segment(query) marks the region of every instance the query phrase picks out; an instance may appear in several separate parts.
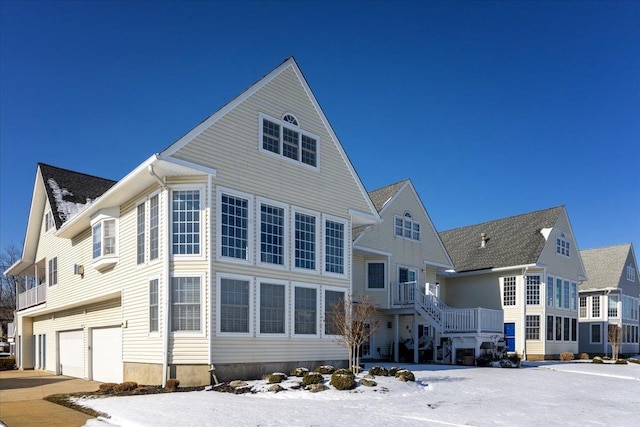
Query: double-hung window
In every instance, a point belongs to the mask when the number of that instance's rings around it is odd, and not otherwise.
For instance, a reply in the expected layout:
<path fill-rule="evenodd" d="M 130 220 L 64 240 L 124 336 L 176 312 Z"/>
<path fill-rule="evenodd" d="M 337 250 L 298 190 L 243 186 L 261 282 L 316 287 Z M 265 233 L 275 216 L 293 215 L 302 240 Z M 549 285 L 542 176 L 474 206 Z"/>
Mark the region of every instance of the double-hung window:
<path fill-rule="evenodd" d="M 286 319 L 287 315 L 286 292 L 286 283 L 281 283 L 268 281 L 260 282 L 259 289 L 259 334 L 278 334 L 282 335 L 286 333 Z"/>
<path fill-rule="evenodd" d="M 219 281 L 219 329 L 221 333 L 242 334 L 247 334 L 251 333 L 250 308 L 251 301 L 250 288 L 250 281 L 248 278 L 226 277 L 221 277 Z"/>
<path fill-rule="evenodd" d="M 413 220 L 412 216 L 409 212 L 405 212 L 403 217 L 395 217 L 395 234 L 396 236 L 418 241 L 420 240 L 420 223 Z"/>
<path fill-rule="evenodd" d="M 201 191 L 198 189 L 190 189 L 188 190 L 176 190 L 172 191 L 172 253 L 175 255 L 200 255 L 201 251 Z"/>
<path fill-rule="evenodd" d="M 346 221 L 335 219 L 330 219 L 326 218 L 324 222 L 325 226 L 325 272 L 341 275 L 345 275 L 345 266 L 347 243 L 346 239 L 347 235 L 346 230 Z"/>
<path fill-rule="evenodd" d="M 635 282 L 636 275 L 636 271 L 634 267 L 632 265 L 628 265 L 626 270 L 627 274 L 627 280 L 633 282 Z"/>
<path fill-rule="evenodd" d="M 294 247 L 293 251 L 294 263 L 294 268 L 314 271 L 317 269 L 318 240 L 318 215 L 309 212 L 299 211 L 294 209 L 294 217 L 293 221 L 294 233 Z"/>
<path fill-rule="evenodd" d="M 144 203 L 137 205 L 136 214 L 136 254 L 137 264 L 144 264 L 145 260 L 145 245 L 146 237 L 145 233 L 146 229 L 146 218 L 145 204 Z"/>
<path fill-rule="evenodd" d="M 197 276 L 193 277 L 172 277 L 171 282 L 171 319 L 172 331 L 177 332 L 199 332 L 202 330 L 201 313 L 201 277 Z"/>
<path fill-rule="evenodd" d="M 318 332 L 318 291 L 316 287 L 302 286 L 296 285 L 294 288 L 294 335 L 316 336 Z"/>
<path fill-rule="evenodd" d="M 547 315 L 546 326 L 546 338 L 549 342 L 554 340 L 554 316 L 550 315 Z"/>
<path fill-rule="evenodd" d="M 503 306 L 516 306 L 516 276 L 503 277 Z"/>
<path fill-rule="evenodd" d="M 159 332 L 159 283 L 158 279 L 153 279 L 149 281 L 149 332 Z"/>
<path fill-rule="evenodd" d="M 526 315 L 525 334 L 525 339 L 530 340 L 540 340 L 540 315 Z"/>
<path fill-rule="evenodd" d="M 45 217 L 45 232 L 47 232 L 52 229 L 55 228 L 55 224 L 53 214 L 50 210 L 46 212 Z"/>
<path fill-rule="evenodd" d="M 561 255 L 569 257 L 570 255 L 570 243 L 568 239 L 565 234 L 566 233 L 561 233 L 556 239 L 556 252 Z"/>
<path fill-rule="evenodd" d="M 570 307 L 570 281 L 566 280 L 562 283 L 564 284 L 563 291 L 563 308 L 565 309 L 569 309 Z"/>
<path fill-rule="evenodd" d="M 563 298 L 562 290 L 562 279 L 560 278 L 556 278 L 556 295 L 555 300 L 556 304 L 556 308 L 562 308 L 562 296 Z"/>
<path fill-rule="evenodd" d="M 250 219 L 252 210 L 251 197 L 220 189 L 218 191 L 218 258 L 224 258 L 245 261 L 251 261 L 251 246 L 252 242 L 250 228 Z"/>
<path fill-rule="evenodd" d="M 101 270 L 113 265 L 118 262 L 117 245 L 117 229 L 119 212 L 119 208 L 110 208 L 102 211 L 91 220 L 92 234 L 92 250 L 93 264 L 94 268 Z"/>
<path fill-rule="evenodd" d="M 585 296 L 580 296 L 579 299 L 579 317 L 582 318 L 586 318 L 587 316 L 587 297 Z"/>
<path fill-rule="evenodd" d="M 385 262 L 367 261 L 367 271 L 366 269 L 367 276 L 366 281 L 367 285 L 367 289 L 384 289 L 386 280 L 385 279 Z"/>
<path fill-rule="evenodd" d="M 598 295 L 594 295 L 593 294 L 591 303 L 592 307 L 592 311 L 591 316 L 593 318 L 600 318 L 600 296 Z"/>
<path fill-rule="evenodd" d="M 591 324 L 591 330 L 590 343 L 594 344 L 597 343 L 601 343 L 602 341 L 602 337 L 601 324 L 597 323 L 595 324 Z"/>
<path fill-rule="evenodd" d="M 554 279 L 552 276 L 548 276 L 547 279 L 546 295 L 547 303 L 547 307 L 553 307 L 554 301 Z"/>
<path fill-rule="evenodd" d="M 536 275 L 532 275 L 530 276 L 526 276 L 526 299 L 527 305 L 540 305 L 540 288 L 541 280 L 540 276 Z"/>
<path fill-rule="evenodd" d="M 319 138 L 311 133 L 304 130 L 300 127 L 297 119 L 292 114 L 286 114 L 281 121 L 260 113 L 260 150 L 266 152 L 278 155 L 290 161 L 296 162 L 314 168 L 318 166 L 319 148 Z"/>
<path fill-rule="evenodd" d="M 608 317 L 613 318 L 617 318 L 618 316 L 618 309 L 619 295 L 611 294 L 608 297 Z"/>
<path fill-rule="evenodd" d="M 340 328 L 341 320 L 344 320 L 345 310 L 345 291 L 339 290 L 325 289 L 324 294 L 324 314 L 325 320 L 324 331 L 324 335 L 340 335 Z"/>
<path fill-rule="evenodd" d="M 577 306 L 578 288 L 577 283 L 573 282 L 571 284 L 571 310 L 575 311 L 577 310 Z"/>
<path fill-rule="evenodd" d="M 58 264 L 57 257 L 52 257 L 48 262 L 48 284 L 49 286 L 53 286 L 58 284 Z"/>
<path fill-rule="evenodd" d="M 286 227 L 287 221 L 287 208 L 270 202 L 260 202 L 260 263 L 281 266 L 286 266 L 287 243 L 286 236 L 288 235 Z"/>
<path fill-rule="evenodd" d="M 158 259 L 159 255 L 159 217 L 158 194 L 149 199 L 149 257 L 150 261 Z"/>

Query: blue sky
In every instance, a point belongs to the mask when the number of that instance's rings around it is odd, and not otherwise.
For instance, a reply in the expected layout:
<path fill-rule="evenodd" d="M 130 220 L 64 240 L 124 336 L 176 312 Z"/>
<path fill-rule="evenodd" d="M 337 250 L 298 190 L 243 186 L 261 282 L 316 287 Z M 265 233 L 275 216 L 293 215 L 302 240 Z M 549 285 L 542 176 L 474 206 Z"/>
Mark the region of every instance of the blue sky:
<path fill-rule="evenodd" d="M 391 2 L 285 2 L 23 1 L 1 0 L 0 11 L 0 246 L 23 242 L 37 163 L 41 162 L 107 178 L 120 179 L 153 153 L 158 153 L 287 58 L 294 55 L 368 191 L 411 177 L 438 231 L 565 204 L 581 249 L 630 242 L 640 251 L 640 1 L 470 2 L 409 1 Z"/>

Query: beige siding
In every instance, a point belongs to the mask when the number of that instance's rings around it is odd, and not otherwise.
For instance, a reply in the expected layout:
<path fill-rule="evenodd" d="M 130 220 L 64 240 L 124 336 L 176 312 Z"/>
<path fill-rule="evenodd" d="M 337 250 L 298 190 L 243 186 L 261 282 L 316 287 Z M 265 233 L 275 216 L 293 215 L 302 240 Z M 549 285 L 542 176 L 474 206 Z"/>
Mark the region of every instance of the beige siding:
<path fill-rule="evenodd" d="M 471 276 L 466 276 L 450 277 L 446 279 L 446 283 L 440 285 L 444 290 L 441 297 L 445 303 L 451 307 L 462 308 L 471 308 L 480 307 L 499 310 L 502 309 L 502 299 L 500 291 L 500 280 L 505 274 L 494 273 Z"/>

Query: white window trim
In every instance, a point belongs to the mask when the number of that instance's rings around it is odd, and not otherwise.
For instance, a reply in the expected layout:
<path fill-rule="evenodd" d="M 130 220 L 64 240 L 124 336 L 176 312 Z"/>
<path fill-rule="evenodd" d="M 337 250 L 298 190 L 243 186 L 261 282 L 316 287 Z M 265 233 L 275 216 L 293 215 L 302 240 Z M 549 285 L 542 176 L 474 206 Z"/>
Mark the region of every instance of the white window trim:
<path fill-rule="evenodd" d="M 258 278 L 256 281 L 256 302 L 255 306 L 256 320 L 256 336 L 261 337 L 289 337 L 289 329 L 290 309 L 291 305 L 289 300 L 290 298 L 290 287 L 288 282 L 283 280 L 270 279 L 266 278 Z M 261 283 L 280 285 L 284 286 L 284 295 L 285 299 L 284 304 L 284 333 L 261 333 L 261 315 L 260 311 L 261 307 Z M 228 333 L 224 333 L 224 335 L 228 335 Z"/>
<path fill-rule="evenodd" d="M 168 233 L 170 237 L 169 249 L 171 258 L 175 260 L 201 260 L 206 257 L 207 247 L 207 236 L 205 231 L 207 222 L 205 216 L 207 205 L 205 193 L 205 186 L 201 184 L 199 185 L 174 185 L 170 187 L 168 204 L 170 205 L 169 212 L 169 225 L 170 229 Z M 199 191 L 200 205 L 200 225 L 199 254 L 173 254 L 173 193 L 177 191 Z"/>
<path fill-rule="evenodd" d="M 254 336 L 254 331 L 253 327 L 254 323 L 255 305 L 254 297 L 255 293 L 255 282 L 254 277 L 250 276 L 226 273 L 218 273 L 216 279 L 216 332 L 218 336 L 231 337 L 250 337 Z M 249 281 L 249 331 L 245 333 L 231 332 L 221 332 L 221 283 L 222 279 Z"/>
<path fill-rule="evenodd" d="M 200 277 L 200 331 L 173 331 L 172 318 L 173 318 L 172 313 L 173 304 L 172 297 L 172 291 L 171 287 L 172 283 L 170 282 L 168 287 L 169 297 L 169 313 L 167 313 L 171 326 L 168 332 L 175 337 L 206 337 L 205 323 L 205 319 L 207 316 L 207 308 L 205 305 L 205 291 L 206 287 L 205 280 L 205 274 L 201 272 L 184 272 L 174 272 L 170 277 L 171 282 L 174 277 Z"/>
<path fill-rule="evenodd" d="M 400 271 L 401 269 L 405 269 L 411 272 L 415 272 L 416 281 L 415 279 L 416 285 L 420 282 L 420 278 L 419 273 L 420 269 L 415 267 L 406 265 L 399 264 L 397 265 L 396 274 L 396 278 L 398 283 L 400 283 Z"/>
<path fill-rule="evenodd" d="M 108 208 L 101 211 L 96 215 L 91 218 L 90 225 L 92 233 L 91 242 L 91 250 L 92 266 L 96 269 L 101 270 L 119 262 L 119 218 L 120 214 L 118 206 L 113 208 Z M 115 245 L 115 250 L 113 254 L 104 255 L 104 222 L 108 221 L 113 219 L 114 223 Z M 93 258 L 93 228 L 99 224 L 101 225 L 101 255 L 97 257 Z"/>
<path fill-rule="evenodd" d="M 555 301 L 556 297 L 555 290 L 555 276 L 549 275 L 547 275 L 547 276 L 544 288 L 545 290 L 545 306 L 548 308 L 555 308 Z M 548 284 L 549 279 L 551 279 L 551 295 L 549 295 L 549 291 Z M 549 296 L 551 297 L 550 300 L 550 304 L 549 301 Z"/>
<path fill-rule="evenodd" d="M 527 314 L 525 315 L 524 328 L 524 337 L 526 341 L 543 341 L 543 337 L 547 338 L 546 337 L 546 329 L 544 330 L 544 334 L 543 336 L 542 323 L 541 314 L 535 313 L 537 314 Z M 537 317 L 538 319 L 538 323 L 537 327 L 538 331 L 538 338 L 527 338 L 527 327 L 528 329 L 527 321 L 527 317 Z"/>
<path fill-rule="evenodd" d="M 320 154 L 321 140 L 319 136 L 305 130 L 300 127 L 281 119 L 277 119 L 264 113 L 259 113 L 258 129 L 259 129 L 258 141 L 259 151 L 271 157 L 285 161 L 291 164 L 303 167 L 315 171 L 320 171 Z M 280 126 L 279 153 L 274 153 L 263 148 L 263 120 L 265 119 Z M 283 133 L 282 128 L 283 126 L 300 133 L 300 143 L 298 147 L 298 160 L 292 159 L 283 155 Z M 316 167 L 302 162 L 302 151 L 301 136 L 303 135 L 315 139 L 316 143 Z M 293 116 L 300 122 L 296 116 L 289 112 L 288 112 L 283 115 L 283 117 L 288 114 Z"/>
<path fill-rule="evenodd" d="M 322 286 L 322 303 L 321 305 L 322 309 L 321 314 L 322 320 L 321 325 L 322 329 L 321 334 L 323 338 L 330 338 L 335 339 L 340 337 L 340 335 L 328 334 L 325 333 L 326 328 L 326 324 L 325 311 L 327 309 L 326 305 L 325 296 L 325 292 L 328 291 L 340 292 L 343 293 L 343 298 L 346 300 L 348 293 L 348 289 L 342 287 L 328 286 Z M 346 303 L 345 308 L 346 310 Z"/>
<path fill-rule="evenodd" d="M 161 280 L 159 276 L 153 276 L 147 278 L 147 323 L 148 321 L 147 335 L 150 337 L 157 337 L 161 336 L 162 325 L 161 316 L 161 308 L 162 304 L 161 291 L 162 291 L 161 284 Z M 150 318 L 150 282 L 157 279 L 158 283 L 158 331 L 151 331 Z"/>
<path fill-rule="evenodd" d="M 419 221 L 415 220 L 411 214 L 409 213 L 410 216 L 400 215 L 394 215 L 393 228 L 393 233 L 395 238 L 401 238 L 409 241 L 416 242 L 421 242 L 422 238 L 422 231 L 423 233 L 422 225 Z M 404 235 L 404 221 L 410 221 L 412 225 L 411 230 L 412 236 L 413 236 L 413 224 L 418 224 L 420 228 L 420 234 L 419 239 L 413 239 L 413 237 L 406 237 Z M 403 222 L 403 232 L 401 236 L 396 233 L 396 220 L 400 218 Z"/>
<path fill-rule="evenodd" d="M 291 325 L 291 336 L 295 338 L 312 339 L 319 338 L 321 333 L 321 329 L 324 325 L 320 322 L 321 318 L 321 312 L 322 304 L 321 306 L 322 291 L 320 285 L 312 284 L 293 282 L 291 286 L 290 311 L 291 315 L 290 321 Z M 295 334 L 295 291 L 297 287 L 315 289 L 316 291 L 316 334 Z"/>
<path fill-rule="evenodd" d="M 289 269 L 290 253 L 289 243 L 291 235 L 290 230 L 290 217 L 289 219 L 290 206 L 284 203 L 261 197 L 256 197 L 256 218 L 255 222 L 256 226 L 256 262 L 258 266 L 263 267 L 284 270 Z M 262 252 L 261 254 L 261 207 L 263 204 L 272 206 L 283 209 L 284 214 L 283 223 L 284 230 L 283 237 L 283 264 L 275 264 L 261 261 Z"/>
<path fill-rule="evenodd" d="M 602 344 L 603 340 L 603 324 L 599 322 L 592 322 L 590 323 L 589 324 L 589 332 L 588 330 L 589 338 L 589 343 L 592 344 Z M 593 341 L 593 336 L 592 329 L 595 324 L 596 326 L 596 324 L 600 326 L 600 340 L 598 341 Z"/>
<path fill-rule="evenodd" d="M 55 220 L 52 209 L 46 209 L 45 213 L 44 218 L 45 233 L 49 233 L 54 231 L 56 229 Z M 49 218 L 51 221 L 51 223 L 49 223 Z"/>
<path fill-rule="evenodd" d="M 161 251 L 166 250 L 163 246 L 162 239 L 163 241 L 162 220 L 163 213 L 162 208 L 162 201 L 161 192 L 158 190 L 149 194 L 146 200 L 146 221 L 145 228 L 146 238 L 145 247 L 146 255 L 145 253 L 146 265 L 152 265 L 161 262 Z M 151 253 L 151 228 L 150 224 L 151 216 L 151 211 L 150 200 L 155 197 L 157 197 L 158 203 L 158 255 L 154 260 L 150 259 Z"/>
<path fill-rule="evenodd" d="M 575 249 L 573 244 L 565 232 L 560 232 L 556 237 L 556 248 L 555 253 L 566 258 L 570 258 L 572 253 Z M 569 245 L 569 249 L 568 250 L 569 254 L 563 254 L 562 251 L 563 250 L 562 246 L 560 247 L 560 251 L 558 251 L 558 240 L 560 240 L 560 246 L 564 241 L 564 243 Z"/>
<path fill-rule="evenodd" d="M 253 206 L 254 204 L 254 196 L 250 194 L 223 187 L 217 186 L 216 191 L 216 261 L 238 264 L 249 265 L 253 264 L 254 242 L 254 218 L 255 214 Z M 248 227 L 247 256 L 246 260 L 232 257 L 222 256 L 222 211 L 221 207 L 222 201 L 222 194 L 226 194 L 235 197 L 242 198 L 247 200 L 248 218 L 247 229 Z"/>
<path fill-rule="evenodd" d="M 386 292 L 388 288 L 387 284 L 388 280 L 388 269 L 387 262 L 383 260 L 366 260 L 365 265 L 365 288 L 367 292 Z M 369 288 L 369 272 L 368 268 L 371 263 L 379 264 L 383 264 L 384 273 L 383 288 Z"/>
<path fill-rule="evenodd" d="M 290 263 L 292 271 L 317 275 L 322 270 L 324 265 L 323 260 L 320 255 L 323 253 L 322 240 L 324 223 L 321 214 L 318 212 L 291 205 L 290 226 L 291 234 Z M 315 217 L 316 221 L 315 250 L 315 269 L 308 269 L 296 267 L 295 262 L 295 219 L 296 213 Z"/>
<path fill-rule="evenodd" d="M 56 254 L 52 256 L 53 257 L 47 259 L 46 266 L 46 284 L 48 288 L 53 288 L 57 287 L 60 282 L 60 271 L 59 258 L 57 254 Z M 50 275 L 50 262 L 54 259 L 56 259 L 56 282 L 55 284 L 51 284 L 49 279 Z"/>
<path fill-rule="evenodd" d="M 546 288 L 546 282 L 543 281 L 543 274 L 530 274 L 523 278 L 524 282 L 526 305 L 532 307 L 540 307 L 545 304 L 542 304 L 543 292 L 542 287 Z M 529 286 L 537 286 L 535 285 L 528 285 L 527 281 L 529 277 L 538 277 L 539 283 L 537 284 L 538 290 L 538 303 L 528 303 L 529 295 Z M 516 286 L 516 297 L 517 295 L 517 284 Z"/>
<path fill-rule="evenodd" d="M 134 210 L 135 214 L 135 247 L 136 267 L 139 268 L 147 265 L 148 261 L 149 228 L 149 209 L 146 203 L 147 199 L 146 197 L 137 203 Z M 144 230 L 143 234 L 144 238 L 144 246 L 143 261 L 139 264 L 138 259 L 138 210 L 140 206 L 143 206 L 144 214 Z"/>
<path fill-rule="evenodd" d="M 627 271 L 627 280 L 635 283 L 636 271 L 636 269 L 630 264 L 629 264 L 626 269 Z"/>
<path fill-rule="evenodd" d="M 322 255 L 321 259 L 322 265 L 322 274 L 328 277 L 346 278 L 348 273 L 348 267 L 350 264 L 351 248 L 349 245 L 351 233 L 351 229 L 349 226 L 349 221 L 343 218 L 326 214 L 322 214 Z M 326 269 L 326 225 L 328 221 L 337 223 L 341 223 L 344 225 L 343 248 L 343 273 L 328 272 Z"/>
<path fill-rule="evenodd" d="M 518 287 L 519 289 L 518 283 L 521 276 L 512 275 L 500 277 L 500 290 L 501 304 L 503 309 L 512 309 L 521 307 L 520 301 Z M 515 296 L 514 294 L 515 301 L 515 305 L 505 305 L 504 291 L 505 283 L 505 278 L 511 278 L 515 278 Z"/>

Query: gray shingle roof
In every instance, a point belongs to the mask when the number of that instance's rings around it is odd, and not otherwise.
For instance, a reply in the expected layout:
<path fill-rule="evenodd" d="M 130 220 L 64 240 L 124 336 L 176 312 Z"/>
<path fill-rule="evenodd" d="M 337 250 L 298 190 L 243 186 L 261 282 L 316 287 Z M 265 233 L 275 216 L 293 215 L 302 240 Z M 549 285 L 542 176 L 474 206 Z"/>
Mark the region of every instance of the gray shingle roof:
<path fill-rule="evenodd" d="M 115 181 L 81 173 L 41 163 L 38 166 L 42 175 L 48 199 L 52 210 L 57 230 L 68 220 L 74 215 L 103 194 L 117 182 Z"/>
<path fill-rule="evenodd" d="M 385 205 L 406 183 L 409 179 L 405 179 L 398 182 L 369 192 L 369 195 L 374 205 L 378 212 L 381 212 Z"/>
<path fill-rule="evenodd" d="M 580 251 L 588 280 L 580 283 L 580 290 L 611 288 L 617 287 L 624 272 L 625 264 L 631 248 L 631 243 L 590 249 Z"/>
<path fill-rule="evenodd" d="M 553 228 L 559 216 L 564 210 L 564 205 L 551 208 L 441 232 L 440 236 L 453 262 L 456 271 L 461 272 L 530 264 L 537 263 L 546 241 L 540 230 L 544 228 Z M 485 233 L 486 237 L 485 247 L 481 249 L 481 233 Z"/>

